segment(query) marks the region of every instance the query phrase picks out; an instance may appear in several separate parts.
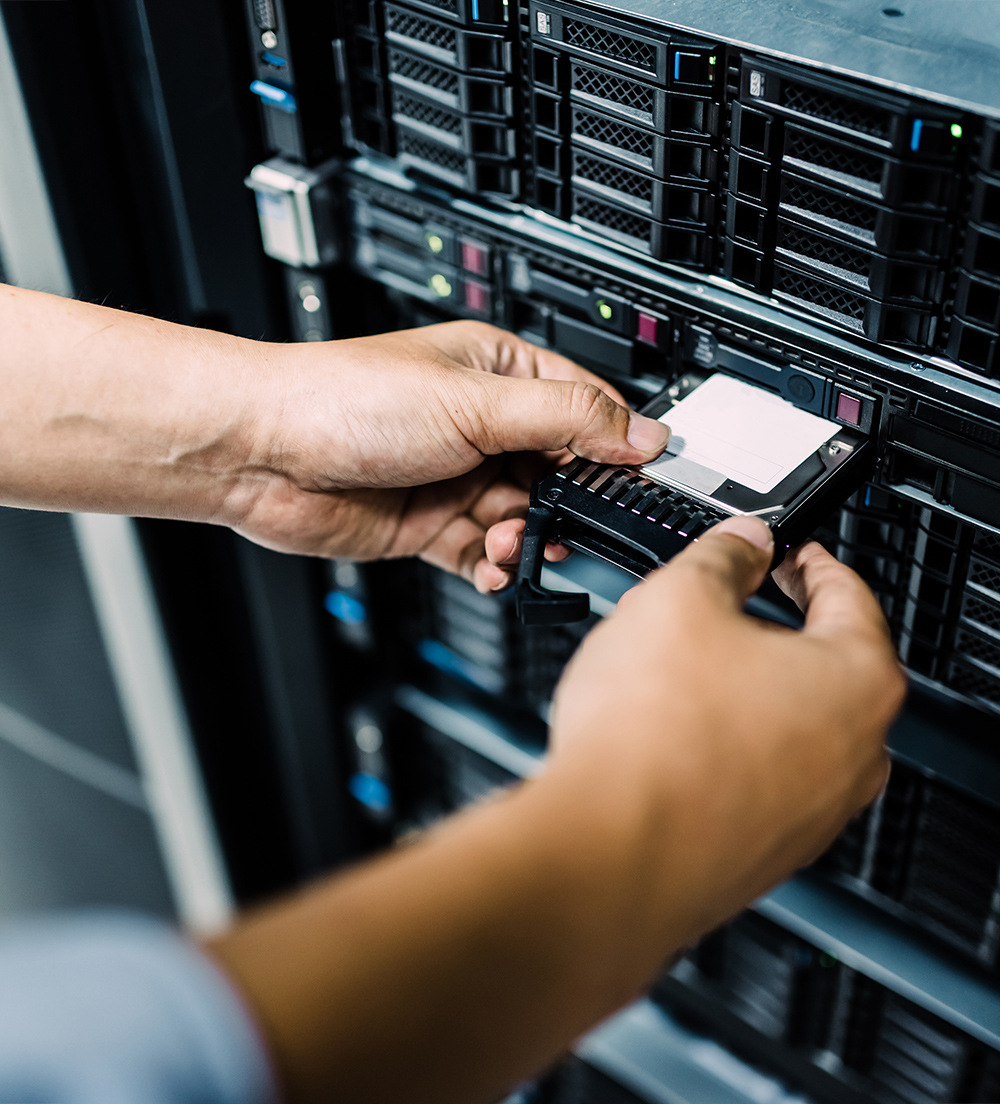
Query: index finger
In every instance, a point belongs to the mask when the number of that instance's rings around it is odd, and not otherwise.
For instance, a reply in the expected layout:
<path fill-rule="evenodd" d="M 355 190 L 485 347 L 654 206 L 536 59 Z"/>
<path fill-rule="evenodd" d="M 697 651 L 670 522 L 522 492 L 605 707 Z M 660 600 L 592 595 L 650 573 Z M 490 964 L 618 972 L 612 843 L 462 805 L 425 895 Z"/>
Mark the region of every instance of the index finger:
<path fill-rule="evenodd" d="M 805 631 L 811 635 L 824 637 L 853 636 L 877 637 L 889 643 L 889 630 L 881 609 L 871 590 L 855 572 L 835 559 L 819 543 L 809 542 L 790 552 L 783 563 L 772 574 L 780 589 L 795 602 L 805 615 Z"/>

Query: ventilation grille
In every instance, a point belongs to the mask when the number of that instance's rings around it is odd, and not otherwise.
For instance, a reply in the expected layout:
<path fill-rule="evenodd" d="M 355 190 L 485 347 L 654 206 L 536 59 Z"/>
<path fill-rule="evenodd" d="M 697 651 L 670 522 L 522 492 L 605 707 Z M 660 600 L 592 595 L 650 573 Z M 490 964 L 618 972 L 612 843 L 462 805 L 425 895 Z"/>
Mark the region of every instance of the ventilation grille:
<path fill-rule="evenodd" d="M 636 245 L 648 253 L 649 245 L 650 225 L 649 221 L 607 204 L 582 196 L 574 195 L 574 218 L 612 236 L 629 239 L 628 243 Z"/>
<path fill-rule="evenodd" d="M 775 271 L 774 290 L 838 315 L 861 321 L 864 317 L 866 301 L 861 297 L 803 274 L 778 266 Z"/>
<path fill-rule="evenodd" d="M 989 602 L 972 593 L 967 593 L 963 599 L 962 616 L 966 620 L 995 631 L 1000 632 L 1000 605 Z"/>
<path fill-rule="evenodd" d="M 254 0 L 253 7 L 255 21 L 258 28 L 262 30 L 269 30 L 273 31 L 277 28 L 275 5 L 274 0 Z"/>
<path fill-rule="evenodd" d="M 571 89 L 578 96 L 614 105 L 619 110 L 651 124 L 654 116 L 654 90 L 636 81 L 573 63 L 571 75 Z"/>
<path fill-rule="evenodd" d="M 779 227 L 778 246 L 787 251 L 865 277 L 869 269 L 869 257 L 862 252 L 830 239 L 816 235 L 805 229 L 783 222 Z"/>
<path fill-rule="evenodd" d="M 869 183 L 881 184 L 884 162 L 878 157 L 794 127 L 787 127 L 786 133 L 785 156 L 821 168 L 854 177 Z"/>
<path fill-rule="evenodd" d="M 388 50 L 389 71 L 392 75 L 437 91 L 457 96 L 459 92 L 459 75 L 447 69 L 398 50 Z"/>
<path fill-rule="evenodd" d="M 431 6 L 440 10 L 456 16 L 458 15 L 458 0 L 419 0 L 424 6 Z"/>
<path fill-rule="evenodd" d="M 652 165 L 653 161 L 655 139 L 652 134 L 604 117 L 577 110 L 574 114 L 574 138 L 584 139 L 608 147 L 612 150 L 634 155 Z"/>
<path fill-rule="evenodd" d="M 957 938 L 974 952 L 980 947 L 987 929 L 1000 870 L 1000 811 L 951 791 L 930 785 L 925 788 L 904 891 L 900 901 L 907 907 Z"/>
<path fill-rule="evenodd" d="M 954 663 L 949 666 L 948 684 L 951 688 L 972 698 L 978 699 L 995 707 L 1000 707 L 1000 681 L 984 672 L 960 663 Z"/>
<path fill-rule="evenodd" d="M 569 19 L 564 22 L 563 28 L 564 40 L 567 44 L 587 52 L 605 56 L 651 72 L 655 72 L 656 56 L 656 49 L 653 45 L 625 35 L 581 21 Z"/>
<path fill-rule="evenodd" d="M 398 138 L 399 153 L 415 160 L 447 170 L 451 173 L 465 177 L 465 161 L 461 155 L 432 142 L 426 141 L 402 129 Z"/>
<path fill-rule="evenodd" d="M 882 1006 L 868 1074 L 877 1100 L 935 1104 L 956 1099 L 961 1088 L 960 1081 L 971 1041 L 965 1034 L 925 1010 L 894 994 L 881 989 Z M 859 1008 L 860 1019 L 866 1018 Z"/>
<path fill-rule="evenodd" d="M 983 531 L 976 533 L 974 540 L 974 549 L 985 556 L 1000 561 L 1000 537 Z M 985 431 L 991 435 L 988 443 L 996 445 L 1000 443 L 996 438 L 996 431 L 989 427 L 972 424 L 971 428 Z M 970 433 L 970 423 L 964 421 L 958 431 L 966 435 Z"/>
<path fill-rule="evenodd" d="M 459 115 L 418 99 L 397 93 L 394 98 L 394 108 L 397 116 L 404 117 L 401 121 L 409 121 L 453 135 L 461 136 L 462 122 Z"/>
<path fill-rule="evenodd" d="M 574 177 L 639 200 L 645 205 L 651 207 L 653 198 L 653 179 L 603 160 L 576 154 L 573 161 Z"/>
<path fill-rule="evenodd" d="M 797 208 L 808 211 L 826 218 L 871 232 L 876 228 L 877 211 L 874 207 L 845 195 L 819 190 L 802 181 L 785 178 L 781 203 Z"/>
<path fill-rule="evenodd" d="M 996 669 L 1000 672 L 1000 644 L 968 630 L 960 629 L 957 633 L 955 639 L 955 652 L 964 658 L 971 659 Z"/>
<path fill-rule="evenodd" d="M 974 556 L 970 562 L 968 577 L 968 582 L 975 584 L 1000 595 L 1000 567 L 986 562 Z"/>
<path fill-rule="evenodd" d="M 885 139 L 888 133 L 890 117 L 887 112 L 835 93 L 785 80 L 782 85 L 781 104 L 788 109 L 818 119 L 876 138 Z"/>
<path fill-rule="evenodd" d="M 457 37 L 454 30 L 430 19 L 424 18 L 399 8 L 386 6 L 386 22 L 388 34 L 420 44 L 426 48 L 453 55 L 456 51 Z"/>

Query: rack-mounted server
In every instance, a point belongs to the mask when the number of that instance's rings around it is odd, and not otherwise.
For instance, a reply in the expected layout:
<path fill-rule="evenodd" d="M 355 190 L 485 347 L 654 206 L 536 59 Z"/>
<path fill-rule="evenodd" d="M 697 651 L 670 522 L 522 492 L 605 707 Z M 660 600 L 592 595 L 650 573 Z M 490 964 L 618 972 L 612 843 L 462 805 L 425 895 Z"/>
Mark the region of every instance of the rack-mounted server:
<path fill-rule="evenodd" d="M 515 1097 L 519 1104 L 598 1104 L 799 1099 L 910 1102 L 997 1099 L 1000 1044 L 1000 744 L 1000 360 L 1000 103 L 989 75 L 1000 60 L 1000 28 L 972 14 L 977 5 L 755 4 L 635 0 L 627 7 L 557 1 L 357 0 L 340 8 L 323 79 L 335 74 L 336 96 L 287 82 L 281 87 L 340 130 L 314 154 L 271 143 L 292 178 L 322 168 L 334 261 L 312 267 L 302 251 L 285 257 L 292 312 L 323 288 L 305 334 L 311 339 L 466 317 L 497 323 L 604 373 L 637 405 L 693 374 L 723 373 L 775 395 L 863 441 L 876 462 L 859 488 L 845 486 L 816 535 L 867 580 L 879 598 L 916 689 L 891 738 L 896 770 L 887 793 L 814 868 L 690 954 L 650 996 L 579 1046 L 576 1057 Z M 422 565 L 334 566 L 324 597 L 336 645 L 359 679 L 346 722 L 351 801 L 381 839 L 396 838 L 539 768 L 550 691 L 583 634 L 629 583 L 575 559 L 542 575 L 545 586 L 589 592 L 591 619 L 570 626 L 522 626 L 509 599 L 488 599 Z M 312 242 L 317 218 L 308 201 L 290 205 L 292 241 Z M 604 517 L 627 516 L 638 500 L 628 480 L 609 491 Z M 328 299 L 351 284 L 351 330 L 331 326 Z M 792 616 L 770 591 L 753 608 L 777 619 Z"/>

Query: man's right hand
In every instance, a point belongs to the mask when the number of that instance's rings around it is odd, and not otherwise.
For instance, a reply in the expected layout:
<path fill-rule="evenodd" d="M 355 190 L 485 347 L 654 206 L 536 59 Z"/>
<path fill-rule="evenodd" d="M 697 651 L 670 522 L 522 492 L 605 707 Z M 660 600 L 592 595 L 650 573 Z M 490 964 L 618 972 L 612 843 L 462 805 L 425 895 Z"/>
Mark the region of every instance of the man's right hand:
<path fill-rule="evenodd" d="M 877 601 L 859 577 L 813 542 L 794 551 L 774 576 L 806 615 L 801 632 L 760 621 L 743 612 L 744 602 L 763 582 L 773 551 L 769 529 L 757 519 L 739 518 L 722 523 L 623 598 L 616 611 L 588 637 L 569 666 L 557 692 L 552 725 L 552 758 L 542 786 L 564 783 L 634 864 L 637 896 L 646 900 L 638 912 L 670 919 L 664 944 L 693 941 L 820 854 L 848 821 L 880 794 L 888 775 L 885 732 L 904 699 L 905 681 Z"/>

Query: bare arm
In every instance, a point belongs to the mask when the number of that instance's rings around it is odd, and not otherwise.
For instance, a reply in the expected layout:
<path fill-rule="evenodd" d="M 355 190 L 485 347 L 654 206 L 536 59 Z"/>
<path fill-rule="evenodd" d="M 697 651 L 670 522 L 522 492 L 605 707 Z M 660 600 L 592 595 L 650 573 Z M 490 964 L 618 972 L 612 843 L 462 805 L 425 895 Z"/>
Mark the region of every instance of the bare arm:
<path fill-rule="evenodd" d="M 886 778 L 885 728 L 900 703 L 903 684 L 877 605 L 860 580 L 814 545 L 802 550 L 782 578 L 808 611 L 802 634 L 765 627 L 742 614 L 742 601 L 764 577 L 771 550 L 716 531 L 633 591 L 580 648 L 557 695 L 551 763 L 542 777 L 500 801 L 467 813 L 384 859 L 249 917 L 209 947 L 260 1018 L 291 1102 L 484 1104 L 556 1058 L 575 1037 L 636 995 L 666 961 L 820 852 L 849 818 L 874 798 Z M 754 522 L 750 531 L 766 541 L 764 525 Z"/>
<path fill-rule="evenodd" d="M 0 407 L 0 502 L 26 506 L 163 516 L 228 524 L 267 546 L 308 554 L 362 558 L 413 554 L 465 575 L 486 591 L 509 580 L 519 528 L 508 521 L 525 511 L 530 480 L 562 449 L 607 462 L 639 463 L 660 453 L 668 436 L 664 426 L 629 412 L 613 389 L 565 359 L 482 323 L 450 323 L 392 335 L 308 345 L 265 343 L 179 326 L 108 308 L 0 285 L 0 376 L 5 400 Z M 486 557 L 486 532 L 498 524 L 500 542 L 492 563 Z"/>

